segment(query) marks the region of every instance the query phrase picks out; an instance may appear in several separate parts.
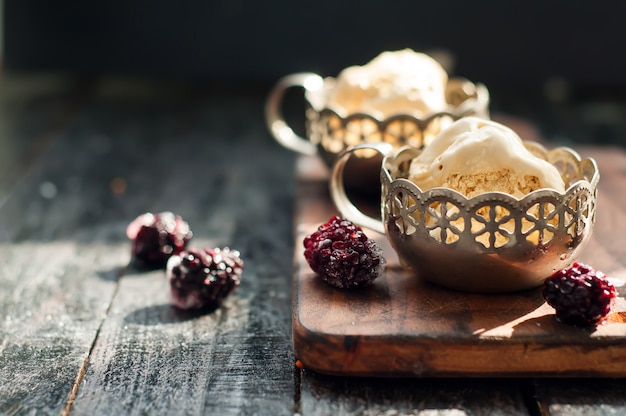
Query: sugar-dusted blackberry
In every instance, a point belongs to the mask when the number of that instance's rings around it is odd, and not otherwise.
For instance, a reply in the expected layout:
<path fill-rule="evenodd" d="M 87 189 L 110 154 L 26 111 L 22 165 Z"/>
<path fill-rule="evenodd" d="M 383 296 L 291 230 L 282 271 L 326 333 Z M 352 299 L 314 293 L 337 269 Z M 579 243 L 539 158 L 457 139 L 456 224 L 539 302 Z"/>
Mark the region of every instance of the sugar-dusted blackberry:
<path fill-rule="evenodd" d="M 556 317 L 562 322 L 583 327 L 596 325 L 605 319 L 609 314 L 616 295 L 615 286 L 606 278 L 605 274 L 583 263 L 575 262 L 570 268 L 564 269 L 555 273 L 546 280 L 542 288 L 542 293 L 548 304 L 556 310 Z"/>
<path fill-rule="evenodd" d="M 187 222 L 183 220 L 181 216 L 173 214 L 172 212 L 163 212 L 157 214 L 149 213 L 145 213 L 139 216 L 129 224 L 126 230 L 127 236 L 132 242 L 131 251 L 133 259 L 139 266 L 150 268 L 164 268 L 169 258 L 173 255 L 181 253 L 186 247 L 189 241 L 192 237 L 192 233 Z"/>
<path fill-rule="evenodd" d="M 172 304 L 181 309 L 206 309 L 218 307 L 223 301 L 239 284 L 244 265 L 239 252 L 228 248 L 218 248 L 192 249 L 171 257 L 167 264 L 166 273 L 170 286 L 170 296 Z"/>
<path fill-rule="evenodd" d="M 304 238 L 303 243 L 305 249 L 304 255 L 311 269 L 315 272 L 325 281 L 334 287 L 349 289 L 364 286 L 370 284 L 383 273 L 385 260 L 382 251 L 376 242 L 366 236 L 360 227 L 345 219 L 333 215 L 328 222 L 322 225 L 313 233 Z"/>

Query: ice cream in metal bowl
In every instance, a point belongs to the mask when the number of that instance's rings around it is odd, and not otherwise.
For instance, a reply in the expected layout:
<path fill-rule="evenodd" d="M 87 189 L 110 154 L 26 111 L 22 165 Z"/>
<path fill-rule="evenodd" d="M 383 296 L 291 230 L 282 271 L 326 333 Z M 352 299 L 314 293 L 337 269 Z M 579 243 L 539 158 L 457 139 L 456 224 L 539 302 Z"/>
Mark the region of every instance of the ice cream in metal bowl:
<path fill-rule="evenodd" d="M 523 142 L 511 129 L 494 122 L 471 117 L 458 121 L 435 137 L 430 145 L 423 150 L 407 147 L 396 149 L 386 143 L 358 145 L 345 151 L 335 162 L 330 186 L 332 198 L 341 215 L 359 225 L 386 234 L 402 263 L 412 268 L 425 279 L 448 288 L 478 293 L 504 293 L 536 287 L 557 270 L 567 267 L 575 261 L 588 241 L 595 221 L 599 171 L 594 159 L 583 158 L 570 148 L 560 147 L 549 150 L 535 142 Z M 378 152 L 383 158 L 380 168 L 381 188 L 381 220 L 364 214 L 346 195 L 343 176 L 345 163 L 350 153 L 366 148 Z"/>
<path fill-rule="evenodd" d="M 301 154 L 319 155 L 328 167 L 332 167 L 338 155 L 347 148 L 358 144 L 385 142 L 397 148 L 407 145 L 413 147 L 420 148 L 428 144 L 432 137 L 455 120 L 471 115 L 489 119 L 489 92 L 483 84 L 475 84 L 463 78 L 449 78 L 445 69 L 429 55 L 406 49 L 384 52 L 363 66 L 346 67 L 336 78 L 330 77 L 324 78 L 314 73 L 297 73 L 281 78 L 273 88 L 266 102 L 265 114 L 268 127 L 274 138 L 285 147 Z M 298 136 L 285 120 L 282 110 L 284 96 L 287 90 L 294 87 L 303 88 L 306 102 L 306 137 Z M 347 166 L 346 182 L 357 187 L 368 179 L 377 178 L 381 159 L 372 156 L 371 151 L 354 152 L 351 164 Z"/>

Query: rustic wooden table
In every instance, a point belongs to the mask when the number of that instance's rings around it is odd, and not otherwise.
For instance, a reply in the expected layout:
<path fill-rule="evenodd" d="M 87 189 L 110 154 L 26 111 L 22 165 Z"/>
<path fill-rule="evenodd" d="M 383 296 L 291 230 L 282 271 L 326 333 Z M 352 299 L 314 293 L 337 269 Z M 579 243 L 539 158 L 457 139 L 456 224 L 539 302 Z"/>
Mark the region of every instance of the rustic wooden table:
<path fill-rule="evenodd" d="M 275 143 L 265 128 L 262 111 L 266 90 L 229 91 L 189 84 L 114 79 L 79 81 L 59 76 L 6 76 L 0 85 L 0 415 L 256 414 L 261 415 L 581 415 L 620 414 L 626 411 L 626 380 L 601 378 L 357 378 L 319 374 L 298 366 L 291 341 L 294 252 L 302 243 L 295 240 L 296 156 Z M 246 264 L 241 286 L 220 309 L 205 315 L 178 312 L 170 306 L 163 271 L 140 272 L 129 266 L 130 246 L 125 234 L 126 225 L 141 212 L 172 210 L 190 222 L 196 246 L 229 246 L 239 249 Z M 602 173 L 598 220 L 593 243 L 604 246 L 593 255 L 611 273 L 625 273 L 624 207 L 626 152 L 618 147 L 585 146 L 580 152 L 599 159 Z"/>

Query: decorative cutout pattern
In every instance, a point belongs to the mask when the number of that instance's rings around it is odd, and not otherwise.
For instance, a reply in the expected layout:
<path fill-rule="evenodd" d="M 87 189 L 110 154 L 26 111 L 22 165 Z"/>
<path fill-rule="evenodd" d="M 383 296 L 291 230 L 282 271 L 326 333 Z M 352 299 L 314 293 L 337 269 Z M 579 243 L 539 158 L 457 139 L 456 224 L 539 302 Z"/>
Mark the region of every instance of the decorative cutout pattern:
<path fill-rule="evenodd" d="M 417 148 L 422 148 L 435 135 L 442 129 L 449 125 L 455 120 L 460 118 L 448 113 L 438 113 L 424 120 L 408 115 L 400 115 L 381 121 L 368 114 L 352 114 L 347 117 L 343 118 L 333 110 L 327 108 L 319 112 L 311 110 L 307 112 L 308 116 L 309 136 L 311 141 L 321 147 L 325 152 L 338 154 L 348 147 L 364 143 L 386 142 L 397 148 L 407 145 Z"/>
<path fill-rule="evenodd" d="M 406 145 L 416 148 L 421 148 L 428 143 L 431 138 L 454 121 L 460 118 L 473 115 L 484 117 L 488 117 L 489 94 L 485 87 L 476 85 L 464 79 L 451 79 L 448 84 L 446 95 L 449 104 L 447 111 L 435 113 L 426 118 L 421 119 L 409 114 L 399 114 L 383 120 L 378 119 L 372 115 L 363 113 L 356 113 L 345 116 L 331 108 L 315 109 L 310 105 L 306 112 L 308 138 L 325 153 L 335 155 L 352 146 L 364 143 L 385 142 L 392 144 L 396 149 Z M 367 152 L 359 152 L 356 156 L 367 157 L 372 156 Z"/>
<path fill-rule="evenodd" d="M 575 154 L 563 149 L 556 149 L 549 153 L 534 144 L 528 145 L 557 167 L 569 187 L 564 194 L 549 190 L 536 190 L 520 200 L 501 193 L 482 194 L 470 199 L 451 189 L 437 188 L 423 192 L 411 182 L 401 177 L 396 179 L 391 176 L 406 174 L 408 167 L 402 167 L 407 158 L 401 151 L 394 160 L 386 160 L 386 175 L 383 173 L 384 223 L 403 239 L 419 238 L 450 246 L 460 245 L 471 246 L 480 252 L 493 253 L 506 249 L 527 250 L 545 247 L 556 241 L 556 245 L 573 248 L 595 221 L 598 175 L 594 164 L 588 160 L 580 161 Z M 409 155 L 418 151 L 414 149 L 408 149 Z"/>

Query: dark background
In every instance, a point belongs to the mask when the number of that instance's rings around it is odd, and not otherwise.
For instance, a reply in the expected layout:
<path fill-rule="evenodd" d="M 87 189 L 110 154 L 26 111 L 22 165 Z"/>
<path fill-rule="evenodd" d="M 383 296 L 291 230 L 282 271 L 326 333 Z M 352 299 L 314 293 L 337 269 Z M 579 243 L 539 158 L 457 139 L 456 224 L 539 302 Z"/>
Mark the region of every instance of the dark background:
<path fill-rule="evenodd" d="M 597 1 L 417 1 L 384 0 L 344 1 L 331 0 L 305 1 L 290 0 L 134 1 L 113 0 L 97 2 L 81 1 L 5 0 L 5 68 L 14 71 L 58 70 L 82 73 L 116 73 L 164 76 L 207 77 L 226 81 L 271 82 L 283 75 L 297 71 L 312 71 L 332 76 L 345 66 L 366 62 L 382 51 L 407 47 L 425 51 L 445 49 L 455 56 L 455 73 L 477 81 L 497 85 L 504 84 L 533 85 L 557 76 L 574 84 L 600 86 L 626 85 L 626 2 L 601 0 Z"/>
<path fill-rule="evenodd" d="M 626 2 L 614 0 L 580 1 L 543 0 L 513 1 L 428 1 L 370 0 L 356 1 L 238 0 L 182 1 L 114 0 L 96 2 L 73 0 L 4 0 L 4 71 L 23 73 L 45 71 L 59 71 L 83 76 L 113 75 L 202 80 L 221 85 L 255 86 L 266 89 L 284 75 L 300 71 L 310 71 L 333 76 L 346 66 L 365 63 L 383 51 L 408 47 L 420 51 L 447 51 L 454 59 L 450 73 L 488 85 L 492 96 L 492 108 L 543 120 L 542 127 L 556 135 L 565 135 L 598 142 L 624 142 L 626 127 L 615 124 L 626 118 L 626 110 L 620 106 L 626 94 Z M 581 126 L 571 125 L 590 114 L 594 117 Z M 608 99 L 612 107 L 609 119 L 603 106 Z M 560 102 L 559 112 L 545 103 Z M 569 127 L 571 131 L 557 131 Z"/>

